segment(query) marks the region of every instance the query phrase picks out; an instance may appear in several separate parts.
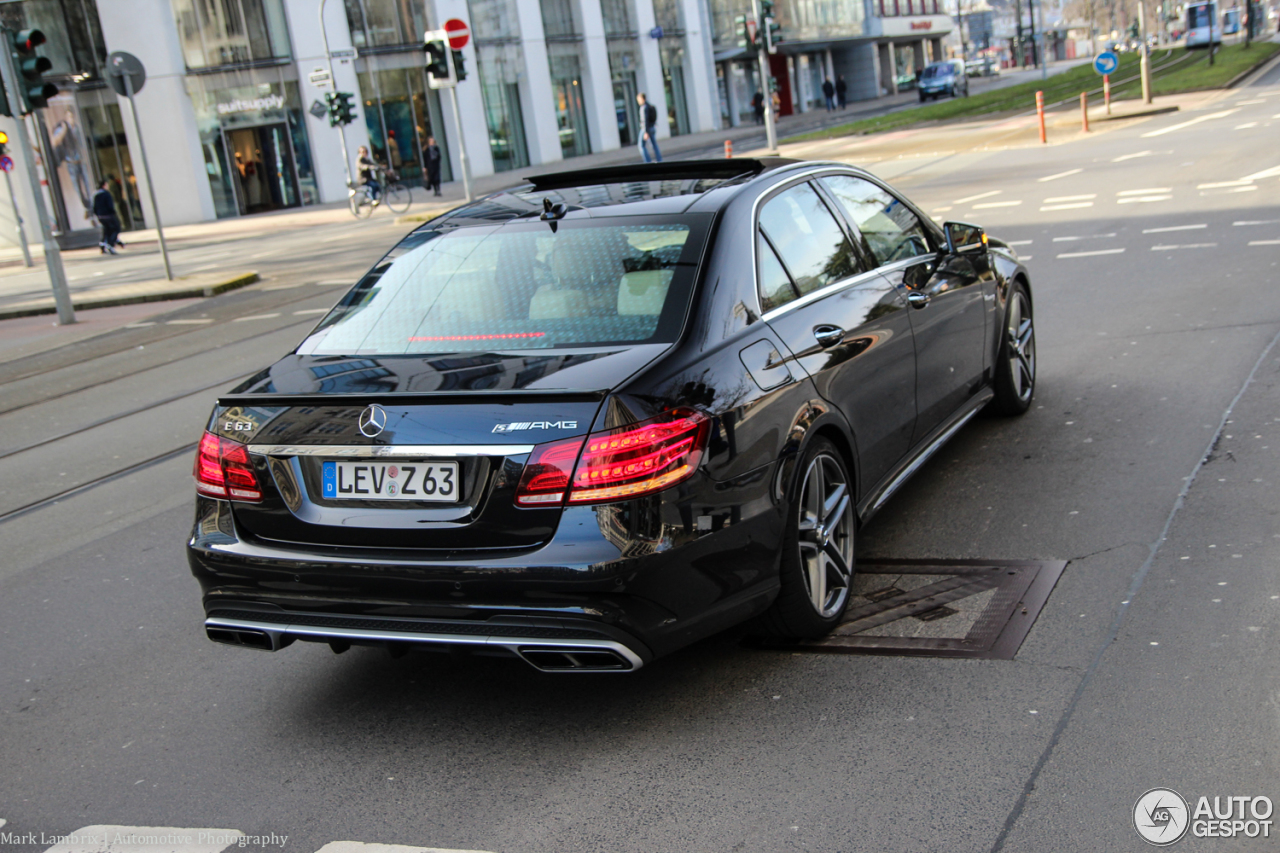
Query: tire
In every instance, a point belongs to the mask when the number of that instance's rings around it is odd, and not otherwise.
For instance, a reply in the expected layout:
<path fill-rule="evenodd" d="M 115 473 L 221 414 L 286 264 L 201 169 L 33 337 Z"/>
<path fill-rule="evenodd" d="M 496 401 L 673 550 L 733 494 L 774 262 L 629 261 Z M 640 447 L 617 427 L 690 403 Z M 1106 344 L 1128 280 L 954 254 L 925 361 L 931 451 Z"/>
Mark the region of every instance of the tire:
<path fill-rule="evenodd" d="M 351 196 L 349 201 L 352 214 L 358 218 L 364 219 L 369 217 L 372 213 L 375 207 L 367 192 L 363 189 L 358 189 Z"/>
<path fill-rule="evenodd" d="M 802 457 L 795 493 L 790 503 L 780 569 L 780 592 L 773 604 L 757 621 L 758 629 L 772 637 L 787 640 L 817 639 L 829 633 L 840 624 L 848 604 L 855 569 L 854 548 L 856 521 L 854 517 L 852 483 L 846 464 L 837 448 L 828 439 L 818 438 L 812 442 Z"/>
<path fill-rule="evenodd" d="M 407 212 L 411 204 L 412 199 L 410 190 L 400 183 L 396 182 L 388 185 L 385 190 L 383 200 L 388 209 L 394 213 L 401 214 Z"/>
<path fill-rule="evenodd" d="M 1015 282 L 1010 289 L 1000 350 L 997 360 L 995 380 L 995 396 L 987 406 L 994 414 L 1008 416 L 1020 415 L 1027 411 L 1034 395 L 1036 370 L 1035 341 L 1031 302 L 1022 283 Z"/>
<path fill-rule="evenodd" d="M 926 96 L 923 92 L 919 92 L 919 102 L 923 104 L 926 100 Z"/>

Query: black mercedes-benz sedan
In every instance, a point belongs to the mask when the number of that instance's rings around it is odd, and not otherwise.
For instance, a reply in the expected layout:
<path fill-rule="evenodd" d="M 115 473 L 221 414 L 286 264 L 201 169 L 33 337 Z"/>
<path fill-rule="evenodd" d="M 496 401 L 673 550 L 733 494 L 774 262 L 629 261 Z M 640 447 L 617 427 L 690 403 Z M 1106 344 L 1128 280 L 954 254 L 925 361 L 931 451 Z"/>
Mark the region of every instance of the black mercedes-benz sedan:
<path fill-rule="evenodd" d="M 904 197 L 867 172 L 836 163 L 733 159 L 640 165 L 544 175 L 431 220 L 405 237 L 356 284 L 291 353 L 218 400 L 200 443 L 194 469 L 198 496 L 188 561 L 203 590 L 206 634 L 217 642 L 273 651 L 299 640 L 327 643 L 338 653 L 355 644 L 513 653 L 543 671 L 626 671 L 746 619 L 761 633 L 783 640 L 819 637 L 839 624 L 851 593 L 857 529 L 950 437 L 981 409 L 1014 416 L 1029 408 L 1036 376 L 1030 277 L 1013 250 L 970 223 L 937 225 Z"/>

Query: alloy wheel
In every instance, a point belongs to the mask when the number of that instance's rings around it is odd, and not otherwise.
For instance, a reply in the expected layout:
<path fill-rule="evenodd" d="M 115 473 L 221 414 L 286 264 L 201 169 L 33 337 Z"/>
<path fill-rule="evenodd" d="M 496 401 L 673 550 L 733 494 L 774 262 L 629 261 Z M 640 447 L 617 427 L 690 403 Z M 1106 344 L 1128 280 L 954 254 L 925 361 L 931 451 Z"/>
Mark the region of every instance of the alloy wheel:
<path fill-rule="evenodd" d="M 850 491 L 843 469 L 835 458 L 823 452 L 815 457 L 806 471 L 800 495 L 798 541 L 802 571 L 810 604 L 821 618 L 830 618 L 843 610 L 848 596 L 853 564 L 854 522 Z"/>
<path fill-rule="evenodd" d="M 1011 368 L 1010 372 L 1013 388 L 1018 400 L 1024 402 L 1030 399 L 1034 386 L 1036 367 L 1034 329 L 1031 314 L 1026 305 L 1026 298 L 1021 290 L 1015 290 L 1011 296 L 1008 316 L 1006 345 Z"/>

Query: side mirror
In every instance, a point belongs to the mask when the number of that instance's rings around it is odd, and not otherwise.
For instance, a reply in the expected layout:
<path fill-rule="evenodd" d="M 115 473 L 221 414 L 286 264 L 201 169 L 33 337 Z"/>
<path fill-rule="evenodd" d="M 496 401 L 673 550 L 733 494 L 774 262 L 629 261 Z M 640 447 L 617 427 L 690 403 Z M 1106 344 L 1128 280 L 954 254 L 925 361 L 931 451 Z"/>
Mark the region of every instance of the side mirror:
<path fill-rule="evenodd" d="M 980 226 L 969 223 L 957 222 L 945 222 L 943 228 L 947 243 L 947 250 L 949 254 L 958 255 L 976 255 L 985 254 L 988 249 L 988 239 L 984 229 Z"/>

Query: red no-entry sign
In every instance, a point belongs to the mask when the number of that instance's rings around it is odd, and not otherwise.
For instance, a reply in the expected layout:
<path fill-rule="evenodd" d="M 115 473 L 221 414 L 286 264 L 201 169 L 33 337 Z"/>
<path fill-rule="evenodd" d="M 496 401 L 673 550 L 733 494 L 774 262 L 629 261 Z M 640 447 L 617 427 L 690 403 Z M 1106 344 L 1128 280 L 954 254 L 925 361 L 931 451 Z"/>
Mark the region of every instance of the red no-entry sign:
<path fill-rule="evenodd" d="M 460 19 L 448 19 L 443 26 L 447 36 L 450 47 L 455 50 L 460 50 L 469 42 L 469 29 L 467 24 Z"/>

